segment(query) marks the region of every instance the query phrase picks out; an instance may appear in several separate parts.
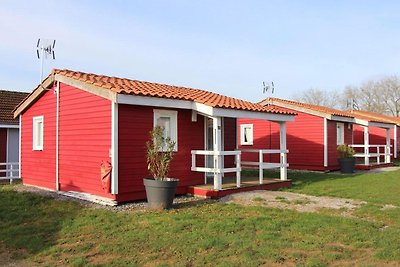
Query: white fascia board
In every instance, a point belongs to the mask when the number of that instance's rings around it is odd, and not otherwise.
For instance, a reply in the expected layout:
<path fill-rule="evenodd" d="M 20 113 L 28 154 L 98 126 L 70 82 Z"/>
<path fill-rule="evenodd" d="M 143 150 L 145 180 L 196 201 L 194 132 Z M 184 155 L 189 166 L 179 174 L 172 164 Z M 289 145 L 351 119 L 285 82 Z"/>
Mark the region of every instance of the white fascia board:
<path fill-rule="evenodd" d="M 394 124 L 381 123 L 377 122 L 369 122 L 368 126 L 374 127 L 378 127 L 383 128 L 390 129 L 394 128 Z"/>
<path fill-rule="evenodd" d="M 355 124 L 361 125 L 364 126 L 368 126 L 369 124 L 369 122 L 365 120 L 360 120 L 362 119 L 355 118 L 354 120 Z"/>
<path fill-rule="evenodd" d="M 17 124 L 0 124 L 0 128 L 9 128 L 18 129 L 19 127 L 19 125 Z"/>
<path fill-rule="evenodd" d="M 348 117 L 339 116 L 333 115 L 331 118 L 331 120 L 335 121 L 346 122 L 351 123 L 355 123 L 355 122 L 354 118 Z"/>
<path fill-rule="evenodd" d="M 115 102 L 115 100 L 117 93 L 114 92 L 110 90 L 106 89 L 77 80 L 69 77 L 64 76 L 60 74 L 56 74 L 55 77 L 55 81 L 59 81 L 60 82 L 74 87 L 90 93 L 101 97 Z"/>
<path fill-rule="evenodd" d="M 307 114 L 312 115 L 319 117 L 326 118 L 330 120 L 332 120 L 332 115 L 323 112 L 319 112 L 311 109 L 299 107 L 297 106 L 279 102 L 277 101 L 273 101 L 269 104 L 281 107 L 290 109 L 295 111 L 300 112 Z"/>
<path fill-rule="evenodd" d="M 265 112 L 258 112 L 232 109 L 214 108 L 214 116 L 222 117 L 243 118 L 258 119 L 283 122 L 281 121 L 294 121 L 295 115 L 288 115 L 280 114 Z"/>
<path fill-rule="evenodd" d="M 192 109 L 192 101 L 172 99 L 161 98 L 157 97 L 152 97 L 132 95 L 121 94 L 117 94 L 116 101 L 119 104 L 137 105 L 148 106 L 153 106 L 169 108 L 190 109 Z"/>
<path fill-rule="evenodd" d="M 169 108 L 188 109 L 194 110 L 203 115 L 213 117 L 221 117 L 244 118 L 262 119 L 266 120 L 277 121 L 294 121 L 294 115 L 287 115 L 264 112 L 257 112 L 241 110 L 220 108 L 215 108 L 204 104 L 191 101 L 183 100 L 161 98 L 155 97 L 151 97 L 132 95 L 118 94 L 116 100 L 117 98 L 117 103 L 122 104 L 163 107 Z"/>

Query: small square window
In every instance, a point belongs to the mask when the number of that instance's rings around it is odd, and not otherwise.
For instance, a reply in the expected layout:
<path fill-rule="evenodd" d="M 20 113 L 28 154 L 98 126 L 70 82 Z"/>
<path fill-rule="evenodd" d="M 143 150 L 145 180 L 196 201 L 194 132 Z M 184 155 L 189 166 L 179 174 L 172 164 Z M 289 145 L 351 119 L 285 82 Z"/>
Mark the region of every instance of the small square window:
<path fill-rule="evenodd" d="M 253 145 L 253 124 L 242 124 L 244 125 L 240 125 L 240 135 L 241 145 Z"/>
<path fill-rule="evenodd" d="M 345 144 L 344 143 L 344 123 L 338 123 L 336 124 L 337 130 L 337 145 Z"/>
<path fill-rule="evenodd" d="M 164 131 L 164 138 L 169 138 L 173 141 L 175 142 L 175 146 L 174 151 L 177 151 L 177 111 L 169 110 L 159 110 L 155 109 L 154 112 L 154 127 L 156 126 L 160 126 Z"/>
<path fill-rule="evenodd" d="M 44 133 L 43 128 L 44 130 L 43 123 L 44 125 L 44 120 L 43 116 L 36 116 L 38 117 L 33 117 L 33 150 L 43 150 L 43 137 Z"/>

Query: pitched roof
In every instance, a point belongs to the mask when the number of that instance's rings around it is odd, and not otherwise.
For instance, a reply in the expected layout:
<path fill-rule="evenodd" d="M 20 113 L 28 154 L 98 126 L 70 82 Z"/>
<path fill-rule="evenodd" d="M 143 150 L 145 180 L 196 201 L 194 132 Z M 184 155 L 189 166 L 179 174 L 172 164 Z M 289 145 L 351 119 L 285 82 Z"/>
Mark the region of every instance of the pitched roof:
<path fill-rule="evenodd" d="M 182 100 L 192 101 L 216 108 L 221 108 L 260 112 L 264 112 L 287 115 L 295 115 L 296 112 L 286 111 L 278 107 L 266 107 L 256 103 L 253 103 L 239 99 L 222 95 L 199 89 L 148 82 L 128 79 L 75 71 L 64 69 L 53 69 L 52 75 L 58 74 L 86 84 L 91 85 L 120 94 L 144 96 L 162 98 Z"/>
<path fill-rule="evenodd" d="M 29 93 L 12 91 L 2 90 L 0 90 L 0 124 L 17 124 L 19 123 L 18 119 L 14 119 L 12 110 L 13 111 L 15 107 L 29 95 Z"/>
<path fill-rule="evenodd" d="M 335 116 L 339 116 L 352 118 L 354 116 L 348 112 L 339 110 L 332 108 L 317 105 L 305 103 L 282 99 L 270 97 L 260 102 L 260 104 L 265 105 L 267 104 L 278 105 L 278 106 L 283 105 L 288 108 L 292 107 L 293 109 L 297 110 L 296 108 L 309 110 L 328 115 Z"/>
<path fill-rule="evenodd" d="M 355 124 L 359 120 L 364 121 L 363 124 L 370 122 L 378 123 L 391 124 L 400 123 L 400 120 L 396 121 L 392 119 L 388 119 L 381 116 L 367 116 L 367 114 L 359 112 L 343 111 L 332 108 L 311 104 L 298 102 L 290 100 L 275 98 L 270 97 L 258 103 L 265 105 L 276 105 L 283 108 L 293 109 L 294 110 L 307 113 L 308 112 L 315 115 L 324 116 L 338 116 L 343 117 L 349 119 L 355 119 Z"/>
<path fill-rule="evenodd" d="M 366 111 L 358 110 L 353 110 L 349 112 L 359 117 L 361 116 L 375 121 L 380 122 L 392 123 L 400 125 L 400 118 L 398 117 L 393 117 L 381 114 Z"/>

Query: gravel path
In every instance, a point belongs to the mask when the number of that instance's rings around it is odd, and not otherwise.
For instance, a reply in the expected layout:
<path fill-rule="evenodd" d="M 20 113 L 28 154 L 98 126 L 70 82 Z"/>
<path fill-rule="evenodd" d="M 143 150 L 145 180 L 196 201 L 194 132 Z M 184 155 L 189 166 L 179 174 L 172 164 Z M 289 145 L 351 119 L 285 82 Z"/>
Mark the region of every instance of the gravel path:
<path fill-rule="evenodd" d="M 234 203 L 242 205 L 258 205 L 276 208 L 287 209 L 292 209 L 301 212 L 317 212 L 320 210 L 325 208 L 338 210 L 343 209 L 343 216 L 351 216 L 351 211 L 366 203 L 366 202 L 349 199 L 330 197 L 319 197 L 295 193 L 278 191 L 266 191 L 261 190 L 257 191 L 240 193 L 227 196 L 220 199 L 221 202 L 230 203 Z"/>

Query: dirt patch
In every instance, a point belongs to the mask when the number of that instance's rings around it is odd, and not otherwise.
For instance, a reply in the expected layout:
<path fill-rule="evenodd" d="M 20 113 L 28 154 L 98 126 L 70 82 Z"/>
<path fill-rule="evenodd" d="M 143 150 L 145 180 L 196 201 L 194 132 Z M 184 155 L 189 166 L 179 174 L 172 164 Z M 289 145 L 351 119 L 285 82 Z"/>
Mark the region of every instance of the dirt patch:
<path fill-rule="evenodd" d="M 288 192 L 274 191 L 263 191 L 259 191 L 245 192 L 231 195 L 221 198 L 220 201 L 228 203 L 234 203 L 244 205 L 257 205 L 285 209 L 290 209 L 302 212 L 318 212 L 319 210 L 326 209 L 343 210 L 342 215 L 345 216 L 351 216 L 351 211 L 366 203 L 366 202 L 349 199 L 330 197 L 320 197 Z"/>

